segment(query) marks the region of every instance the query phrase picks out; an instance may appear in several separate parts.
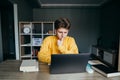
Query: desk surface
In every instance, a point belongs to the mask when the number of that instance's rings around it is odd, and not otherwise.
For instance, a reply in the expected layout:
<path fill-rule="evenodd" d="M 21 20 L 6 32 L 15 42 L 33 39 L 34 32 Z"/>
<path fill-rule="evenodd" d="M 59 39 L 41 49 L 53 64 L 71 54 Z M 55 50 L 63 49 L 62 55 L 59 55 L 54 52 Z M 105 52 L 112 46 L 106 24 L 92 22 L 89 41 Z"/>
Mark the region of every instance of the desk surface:
<path fill-rule="evenodd" d="M 120 80 L 120 76 L 114 77 L 109 78 L 105 77 L 102 75 L 96 72 L 95 72 L 91 74 L 90 74 L 86 72 L 82 73 L 78 73 L 64 74 L 49 74 L 49 67 L 45 64 L 40 63 L 40 67 L 39 65 L 40 71 L 36 72 L 20 72 L 19 69 L 21 62 L 22 61 L 12 60 L 8 60 L 6 61 L 5 61 L 1 63 L 0 64 L 0 80 Z"/>

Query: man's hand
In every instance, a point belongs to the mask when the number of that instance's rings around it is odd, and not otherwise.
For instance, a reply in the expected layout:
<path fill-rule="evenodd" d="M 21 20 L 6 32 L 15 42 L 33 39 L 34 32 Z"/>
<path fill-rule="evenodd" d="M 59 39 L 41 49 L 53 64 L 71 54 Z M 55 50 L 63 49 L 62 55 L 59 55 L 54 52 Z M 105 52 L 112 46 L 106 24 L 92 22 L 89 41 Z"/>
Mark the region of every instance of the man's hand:
<path fill-rule="evenodd" d="M 60 38 L 57 42 L 57 45 L 60 46 L 61 46 L 63 42 L 63 37 L 60 41 Z"/>

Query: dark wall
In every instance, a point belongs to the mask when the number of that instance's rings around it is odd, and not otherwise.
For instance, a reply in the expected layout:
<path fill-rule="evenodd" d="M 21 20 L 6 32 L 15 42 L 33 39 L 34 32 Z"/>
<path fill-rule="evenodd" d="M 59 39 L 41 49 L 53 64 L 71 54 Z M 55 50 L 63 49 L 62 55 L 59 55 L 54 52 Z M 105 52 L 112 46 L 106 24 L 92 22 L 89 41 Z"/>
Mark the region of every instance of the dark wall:
<path fill-rule="evenodd" d="M 28 3 L 26 0 L 9 0 L 11 3 L 16 4 L 17 4 L 18 10 L 18 21 L 32 21 L 33 17 L 33 13 L 32 8 Z"/>
<path fill-rule="evenodd" d="M 99 22 L 100 18 L 100 13 L 99 8 L 73 8 L 67 9 L 69 8 L 65 9 L 67 8 L 47 8 L 43 9 L 34 9 L 33 12 L 33 20 L 36 21 L 53 21 L 60 17 L 66 17 L 70 19 L 72 25 L 69 35 L 74 37 L 75 38 L 80 52 L 89 52 L 90 46 L 94 44 L 96 44 L 99 33 L 99 28 L 100 24 L 99 26 L 100 22 L 99 24 L 100 20 Z"/>
<path fill-rule="evenodd" d="M 0 62 L 3 61 L 3 54 L 2 41 L 2 33 L 1 30 L 2 32 L 1 27 L 1 9 L 0 11 Z"/>
<path fill-rule="evenodd" d="M 2 34 L 0 38 L 2 39 L 2 47 L 3 51 L 2 49 L 3 53 L 1 54 L 0 52 L 0 55 L 3 55 L 3 60 L 10 59 L 15 59 L 16 54 L 15 49 L 15 42 L 14 27 L 14 13 L 13 13 L 14 11 L 13 4 L 17 4 L 18 10 L 18 21 L 31 21 L 33 17 L 32 14 L 33 16 L 32 8 L 27 4 L 28 3 L 24 1 L 26 0 L 16 0 L 18 1 L 14 0 L 2 0 L 0 4 L 0 10 L 1 18 L 0 16 L 1 25 L 0 23 L 1 27 L 1 34 Z M 0 60 L 2 59 L 0 56 Z"/>
<path fill-rule="evenodd" d="M 108 4 L 103 5 L 103 7 L 101 9 L 101 44 L 100 45 L 106 48 L 113 49 L 118 49 L 119 43 L 119 34 L 120 20 L 120 9 L 119 11 L 120 8 L 119 3 L 115 1 L 111 1 L 113 2 L 109 2 Z"/>
<path fill-rule="evenodd" d="M 12 58 L 15 59 L 15 45 L 14 41 L 15 43 L 14 36 L 14 22 L 13 11 L 13 7 L 11 3 L 7 0 L 6 1 L 6 2 L 2 4 L 1 8 L 0 6 L 1 15 L 1 19 L 0 17 L 1 21 L 1 32 L 2 36 L 1 34 L 2 39 L 1 37 L 2 41 L 2 47 L 3 53 L 2 51 L 3 56 L 3 60 L 10 59 Z"/>

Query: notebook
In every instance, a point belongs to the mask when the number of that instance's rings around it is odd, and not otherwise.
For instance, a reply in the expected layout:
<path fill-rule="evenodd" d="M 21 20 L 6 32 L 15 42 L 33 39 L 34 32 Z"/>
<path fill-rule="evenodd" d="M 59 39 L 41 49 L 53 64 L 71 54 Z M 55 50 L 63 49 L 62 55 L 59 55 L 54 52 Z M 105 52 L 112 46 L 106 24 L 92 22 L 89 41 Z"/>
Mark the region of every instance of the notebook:
<path fill-rule="evenodd" d="M 82 53 L 78 54 L 57 54 L 51 55 L 51 59 L 50 72 L 51 74 L 55 74 L 70 73 L 75 73 L 86 72 L 86 66 L 88 62 L 90 55 L 90 53 Z"/>

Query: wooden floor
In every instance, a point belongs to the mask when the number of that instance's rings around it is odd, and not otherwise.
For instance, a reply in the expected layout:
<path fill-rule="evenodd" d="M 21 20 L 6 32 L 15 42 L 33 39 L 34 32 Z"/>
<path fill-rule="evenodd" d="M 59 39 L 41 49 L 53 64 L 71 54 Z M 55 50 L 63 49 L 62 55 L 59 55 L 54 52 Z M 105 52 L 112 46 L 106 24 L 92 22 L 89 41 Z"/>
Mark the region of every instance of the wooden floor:
<path fill-rule="evenodd" d="M 40 67 L 40 71 L 36 72 L 20 72 L 19 69 L 21 62 L 22 61 L 12 60 L 7 60 L 7 61 L 0 63 L 0 80 L 120 80 L 120 76 L 108 78 L 96 72 L 95 72 L 91 74 L 87 73 L 88 72 L 83 73 L 79 73 L 63 74 L 50 74 L 49 71 L 49 67 L 45 64 L 40 64 L 39 69 Z"/>

